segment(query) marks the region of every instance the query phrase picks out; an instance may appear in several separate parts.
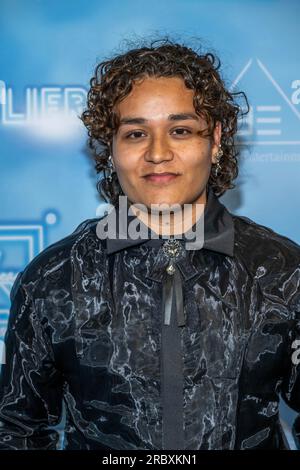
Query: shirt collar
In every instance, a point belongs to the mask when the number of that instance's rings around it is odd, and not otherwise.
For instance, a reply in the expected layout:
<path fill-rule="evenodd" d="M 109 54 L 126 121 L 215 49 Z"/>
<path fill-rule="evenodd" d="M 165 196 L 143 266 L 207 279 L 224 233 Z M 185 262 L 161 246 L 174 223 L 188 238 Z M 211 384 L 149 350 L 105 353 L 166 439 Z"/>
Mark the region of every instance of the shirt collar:
<path fill-rule="evenodd" d="M 233 257 L 234 251 L 234 224 L 232 216 L 223 204 L 219 200 L 210 186 L 208 186 L 207 195 L 207 199 L 204 210 L 204 243 L 202 248 L 225 254 Z M 151 230 L 149 229 L 147 238 L 143 238 L 133 239 L 128 236 L 127 228 L 130 221 L 137 217 L 133 215 L 128 215 L 128 217 L 119 217 L 120 212 L 119 208 L 116 208 L 117 238 L 107 237 L 106 242 L 107 253 L 109 254 L 138 245 L 148 242 L 155 244 L 159 244 L 166 240 L 166 238 L 162 238 L 150 240 L 150 236 Z M 181 239 L 185 240 L 184 235 Z M 194 224 L 193 229 L 196 229 Z M 122 238 L 119 237 L 121 233 Z"/>

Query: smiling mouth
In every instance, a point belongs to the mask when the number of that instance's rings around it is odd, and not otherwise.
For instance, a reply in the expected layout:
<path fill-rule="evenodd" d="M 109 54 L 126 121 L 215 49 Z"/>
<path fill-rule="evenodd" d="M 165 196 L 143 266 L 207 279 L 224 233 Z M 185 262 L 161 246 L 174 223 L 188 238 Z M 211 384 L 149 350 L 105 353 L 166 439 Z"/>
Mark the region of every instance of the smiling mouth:
<path fill-rule="evenodd" d="M 179 176 L 181 176 L 179 174 L 171 173 L 162 173 L 160 174 L 151 174 L 144 176 L 144 179 L 149 182 L 154 183 L 160 183 L 158 184 L 166 183 L 170 182 L 174 180 Z"/>

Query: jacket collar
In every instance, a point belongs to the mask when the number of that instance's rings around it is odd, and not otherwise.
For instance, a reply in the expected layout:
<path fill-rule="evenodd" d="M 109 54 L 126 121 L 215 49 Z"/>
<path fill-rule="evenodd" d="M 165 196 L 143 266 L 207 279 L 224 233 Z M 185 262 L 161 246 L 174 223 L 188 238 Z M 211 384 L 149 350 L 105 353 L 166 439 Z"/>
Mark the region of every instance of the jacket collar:
<path fill-rule="evenodd" d="M 234 252 L 234 224 L 232 216 L 223 204 L 219 200 L 210 186 L 208 186 L 207 195 L 207 199 L 204 210 L 204 243 L 202 248 L 210 250 L 227 255 L 233 256 Z M 117 232 L 118 238 L 113 238 L 107 237 L 106 242 L 107 253 L 109 254 L 147 242 L 153 242 L 154 246 L 156 242 L 160 243 L 165 239 L 160 238 L 155 240 L 149 240 L 151 231 L 149 228 L 147 238 L 132 239 L 128 235 L 128 224 L 137 217 L 133 215 L 128 215 L 128 217 L 119 217 L 120 210 L 116 207 Z M 193 229 L 196 229 L 194 224 Z"/>

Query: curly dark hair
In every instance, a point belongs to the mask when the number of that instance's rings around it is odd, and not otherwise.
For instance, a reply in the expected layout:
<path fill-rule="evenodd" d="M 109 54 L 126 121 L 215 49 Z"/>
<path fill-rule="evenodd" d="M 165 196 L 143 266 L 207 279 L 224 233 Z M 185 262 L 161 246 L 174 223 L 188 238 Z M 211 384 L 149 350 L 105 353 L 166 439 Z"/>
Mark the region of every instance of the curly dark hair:
<path fill-rule="evenodd" d="M 104 172 L 104 177 L 98 181 L 97 188 L 99 192 L 107 201 L 116 206 L 118 202 L 118 196 L 124 194 L 118 180 L 117 173 L 113 172 L 111 181 L 106 177 L 109 171 L 108 158 L 111 153 L 113 134 L 118 130 L 119 119 L 114 109 L 115 105 L 130 93 L 136 79 L 151 77 L 182 77 L 187 88 L 194 90 L 194 104 L 195 112 L 206 120 L 208 127 L 201 132 L 203 137 L 212 138 L 216 121 L 220 121 L 222 125 L 221 143 L 223 152 L 221 163 L 221 172 L 216 176 L 212 170 L 208 182 L 213 189 L 214 193 L 219 197 L 228 189 L 234 188 L 233 180 L 238 176 L 238 163 L 237 158 L 239 154 L 234 139 L 237 129 L 238 118 L 250 112 L 247 98 L 244 92 L 229 92 L 226 88 L 225 84 L 218 71 L 221 64 L 220 59 L 211 52 L 202 53 L 164 37 L 128 50 L 96 65 L 94 76 L 90 79 L 90 87 L 87 97 L 87 109 L 83 111 L 80 118 L 88 130 L 88 145 L 94 155 L 96 172 Z M 241 94 L 245 99 L 247 108 L 245 113 L 234 98 Z"/>

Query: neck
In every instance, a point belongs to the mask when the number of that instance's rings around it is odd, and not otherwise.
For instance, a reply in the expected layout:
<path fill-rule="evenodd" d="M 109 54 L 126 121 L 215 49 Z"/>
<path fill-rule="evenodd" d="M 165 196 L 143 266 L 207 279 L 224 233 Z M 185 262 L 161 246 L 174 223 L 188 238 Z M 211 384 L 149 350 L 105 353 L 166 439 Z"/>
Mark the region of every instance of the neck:
<path fill-rule="evenodd" d="M 206 189 L 205 187 L 200 196 L 192 203 L 181 206 L 179 210 L 178 209 L 171 211 L 171 208 L 162 213 L 161 211 L 151 211 L 149 208 L 147 212 L 142 210 L 131 203 L 130 206 L 134 214 L 138 218 L 154 232 L 160 235 L 181 235 L 190 229 L 197 221 L 203 213 L 207 199 Z"/>

